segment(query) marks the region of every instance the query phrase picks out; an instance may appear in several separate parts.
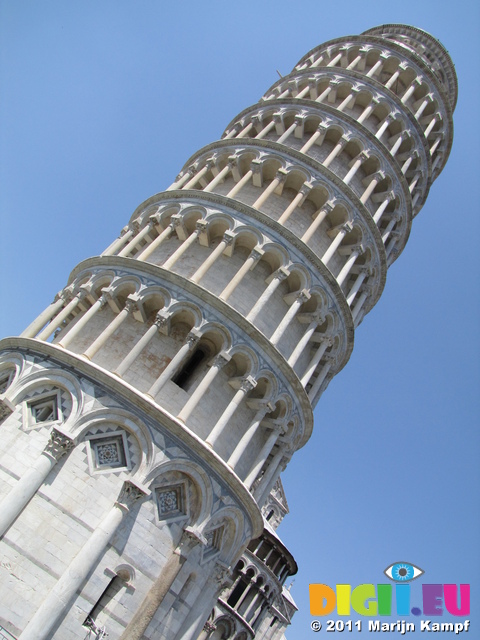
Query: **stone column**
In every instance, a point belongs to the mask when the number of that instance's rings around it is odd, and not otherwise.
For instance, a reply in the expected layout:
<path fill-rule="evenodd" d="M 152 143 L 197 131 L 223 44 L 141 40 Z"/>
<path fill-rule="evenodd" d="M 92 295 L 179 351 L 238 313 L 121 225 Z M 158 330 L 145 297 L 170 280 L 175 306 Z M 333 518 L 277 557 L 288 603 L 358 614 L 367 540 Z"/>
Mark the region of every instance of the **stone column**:
<path fill-rule="evenodd" d="M 248 428 L 243 435 L 241 439 L 237 444 L 234 450 L 228 459 L 227 463 L 234 471 L 237 464 L 249 446 L 267 412 L 270 412 L 274 410 L 274 406 L 269 403 L 261 403 L 259 408 Z"/>
<path fill-rule="evenodd" d="M 174 223 L 170 223 L 159 235 L 159 236 L 145 247 L 143 249 L 134 259 L 141 261 L 145 261 L 164 241 L 170 237 L 174 229 Z"/>
<path fill-rule="evenodd" d="M 281 427 L 277 425 L 272 429 L 272 432 L 267 439 L 260 451 L 249 473 L 244 481 L 245 486 L 251 490 L 253 484 L 274 446 L 281 432 Z"/>
<path fill-rule="evenodd" d="M 166 320 L 165 318 L 158 314 L 157 315 L 154 322 L 152 325 L 140 339 L 117 367 L 114 372 L 121 377 L 126 372 L 139 356 L 143 350 L 156 335 L 161 327 L 165 324 Z"/>
<path fill-rule="evenodd" d="M 222 351 L 214 360 L 212 365 L 204 377 L 200 382 L 193 393 L 180 412 L 177 417 L 184 422 L 186 421 L 198 403 L 208 390 L 209 386 L 213 381 L 220 370 L 232 357 Z"/>
<path fill-rule="evenodd" d="M 364 303 L 367 298 L 367 293 L 363 292 L 352 310 L 352 314 L 353 320 L 357 320 L 356 319 Z"/>
<path fill-rule="evenodd" d="M 329 359 L 322 368 L 318 375 L 309 392 L 308 395 L 310 401 L 313 402 L 316 395 L 333 365 L 333 361 Z"/>
<path fill-rule="evenodd" d="M 307 243 L 321 224 L 325 219 L 327 215 L 331 212 L 335 205 L 334 202 L 327 202 L 324 206 L 317 211 L 314 218 L 312 222 L 303 235 L 301 239 L 303 242 Z"/>
<path fill-rule="evenodd" d="M 149 221 L 149 223 L 124 247 L 118 254 L 119 257 L 125 257 L 129 255 L 139 242 L 144 238 L 151 232 L 154 225 L 153 221 Z"/>
<path fill-rule="evenodd" d="M 205 538 L 191 527 L 186 527 L 179 544 L 172 553 L 141 604 L 138 608 L 122 634 L 119 640 L 141 640 L 155 614 L 194 547 L 199 543 L 206 544 Z"/>
<path fill-rule="evenodd" d="M 372 77 L 377 74 L 381 72 L 381 68 L 385 61 L 380 58 L 371 69 L 367 72 L 366 77 Z"/>
<path fill-rule="evenodd" d="M 284 458 L 285 452 L 281 446 L 279 450 L 275 455 L 272 460 L 257 488 L 255 490 L 254 495 L 259 506 L 262 506 L 278 476 L 285 467 L 287 462 Z"/>
<path fill-rule="evenodd" d="M 424 132 L 425 139 L 426 137 L 427 139 L 433 129 L 437 121 L 437 114 L 435 114 L 432 119 L 429 123 Z"/>
<path fill-rule="evenodd" d="M 275 127 L 275 123 L 273 119 L 272 121 L 265 126 L 255 137 L 255 139 L 262 139 Z"/>
<path fill-rule="evenodd" d="M 194 169 L 193 167 L 189 167 L 189 168 L 181 177 L 177 177 L 176 181 L 165 190 L 168 191 L 179 189 L 192 177 Z"/>
<path fill-rule="evenodd" d="M 231 167 L 228 163 L 212 180 L 203 190 L 205 192 L 211 192 L 217 185 L 221 183 L 231 170 Z"/>
<path fill-rule="evenodd" d="M 336 230 L 338 231 L 334 239 L 329 247 L 322 257 L 321 259 L 324 265 L 327 266 L 330 260 L 341 243 L 343 239 L 348 233 L 352 231 L 353 227 L 351 223 L 347 222 L 336 229 L 333 229 L 328 233 L 329 235 Z"/>
<path fill-rule="evenodd" d="M 405 104 L 410 97 L 414 92 L 417 87 L 420 86 L 421 82 L 421 78 L 420 77 L 416 77 L 412 82 L 405 92 L 401 99 L 401 103 Z"/>
<path fill-rule="evenodd" d="M 348 140 L 341 138 L 340 139 L 328 156 L 325 159 L 322 163 L 324 167 L 328 168 L 332 161 L 338 156 L 345 146 Z"/>
<path fill-rule="evenodd" d="M 227 231 L 224 235 L 221 242 L 217 246 L 197 270 L 190 279 L 193 282 L 198 284 L 201 279 L 213 265 L 229 245 L 233 243 L 235 237 L 232 232 Z"/>
<path fill-rule="evenodd" d="M 257 385 L 256 381 L 252 376 L 247 376 L 241 383 L 240 387 L 210 432 L 206 439 L 206 443 L 213 447 L 214 447 L 221 436 L 230 419 L 247 394 Z"/>
<path fill-rule="evenodd" d="M 193 188 L 196 183 L 211 169 L 212 164 L 211 162 L 207 162 L 203 168 L 194 175 L 193 176 L 193 177 L 181 188 L 186 190 L 189 189 Z"/>
<path fill-rule="evenodd" d="M 366 268 L 361 268 L 360 272 L 355 281 L 350 291 L 347 296 L 347 303 L 350 307 L 357 294 L 367 275 L 371 275 L 369 270 Z"/>
<path fill-rule="evenodd" d="M 106 305 L 107 301 L 105 295 L 101 295 L 98 299 L 77 321 L 74 325 L 69 327 L 61 339 L 57 344 L 65 349 L 78 334 L 95 314 Z"/>
<path fill-rule="evenodd" d="M 271 280 L 267 287 L 250 311 L 246 317 L 247 320 L 253 323 L 256 318 L 280 284 L 284 280 L 290 275 L 287 269 L 280 267 L 273 275 Z"/>
<path fill-rule="evenodd" d="M 271 337 L 270 342 L 274 345 L 278 344 L 279 341 L 303 304 L 311 298 L 310 293 L 304 289 L 297 296 Z"/>
<path fill-rule="evenodd" d="M 337 282 L 340 287 L 347 277 L 355 262 L 358 257 L 364 250 L 362 246 L 363 245 L 359 245 L 353 249 L 350 255 L 345 264 L 337 276 Z"/>
<path fill-rule="evenodd" d="M 190 235 L 162 265 L 164 269 L 171 269 L 178 260 L 189 248 L 199 237 L 201 233 L 206 232 L 208 224 L 205 220 L 198 220 L 196 223 L 196 229 Z"/>
<path fill-rule="evenodd" d="M 388 193 L 382 202 L 379 206 L 373 217 L 374 221 L 377 225 L 380 220 L 385 210 L 390 202 L 395 199 L 395 196 L 393 192 Z"/>
<path fill-rule="evenodd" d="M 102 256 L 113 255 L 125 244 L 127 243 L 134 234 L 134 229 L 127 226 L 122 229 L 121 235 L 101 254 Z"/>
<path fill-rule="evenodd" d="M 366 152 L 362 151 L 354 160 L 352 166 L 343 179 L 344 184 L 348 184 L 353 178 L 356 173 L 362 164 L 364 162 L 367 160 L 368 156 Z"/>
<path fill-rule="evenodd" d="M 219 296 L 220 299 L 227 301 L 230 296 L 250 269 L 251 271 L 264 254 L 264 251 L 258 247 L 255 247 L 251 252 L 248 258 L 240 268 L 232 279 Z"/>
<path fill-rule="evenodd" d="M 278 139 L 276 142 L 279 143 L 283 143 L 295 130 L 297 126 L 297 122 L 295 120 L 285 131 Z"/>
<path fill-rule="evenodd" d="M 123 519 L 135 502 L 146 495 L 146 491 L 130 481 L 126 481 L 119 496 L 117 501 L 101 523 L 97 527 L 44 600 L 42 604 L 19 637 L 19 640 L 47 640 L 52 637 L 53 630 L 63 618 L 71 605 L 73 599 L 84 581 L 104 553 L 109 542 L 121 523 Z"/>
<path fill-rule="evenodd" d="M 238 138 L 242 138 L 247 135 L 252 128 L 253 126 L 253 122 L 251 122 L 245 126 L 243 130 L 240 131 L 236 137 Z"/>
<path fill-rule="evenodd" d="M 380 140 L 383 134 L 388 127 L 393 121 L 393 117 L 390 114 L 386 116 L 386 117 L 380 126 L 376 134 L 375 135 L 376 138 Z"/>
<path fill-rule="evenodd" d="M 253 170 L 251 169 L 246 172 L 246 173 L 239 181 L 226 195 L 226 197 L 233 198 L 237 195 L 240 190 L 246 185 L 253 175 Z"/>
<path fill-rule="evenodd" d="M 317 130 L 313 133 L 309 139 L 305 144 L 299 151 L 306 154 L 311 147 L 320 139 L 320 145 L 322 144 L 327 130 L 326 126 L 322 124 L 318 126 Z"/>
<path fill-rule="evenodd" d="M 311 188 L 311 185 L 304 184 L 299 190 L 297 194 L 292 201 L 278 219 L 278 223 L 283 224 L 287 221 L 297 206 L 301 206 Z"/>
<path fill-rule="evenodd" d="M 20 335 L 19 337 L 34 338 L 39 331 L 43 328 L 46 323 L 51 321 L 51 320 L 56 314 L 71 297 L 71 292 L 68 287 L 56 295 L 54 302 L 41 313 Z"/>
<path fill-rule="evenodd" d="M 33 465 L 16 483 L 5 497 L 0 505 L 0 536 L 3 536 L 23 510 L 44 482 L 51 470 L 60 459 L 64 455 L 71 451 L 75 445 L 73 439 L 68 435 L 54 428 L 51 432 L 49 441 L 41 455 L 37 459 Z"/>
<path fill-rule="evenodd" d="M 313 317 L 304 334 L 294 349 L 288 360 L 288 364 L 293 368 L 310 340 L 318 325 L 325 320 L 325 317 L 320 315 L 317 312 Z"/>
<path fill-rule="evenodd" d="M 164 370 L 156 381 L 148 391 L 147 394 L 154 399 L 155 397 L 167 382 L 169 380 L 173 377 L 187 356 L 194 348 L 197 344 L 201 336 L 199 332 L 194 328 L 187 336 L 186 341 L 179 350 Z"/>
<path fill-rule="evenodd" d="M 85 292 L 82 290 L 78 292 L 60 313 L 51 320 L 50 324 L 46 327 L 37 335 L 37 339 L 42 340 L 46 340 L 53 332 L 70 314 L 76 307 L 80 301 L 85 296 Z"/>
<path fill-rule="evenodd" d="M 325 66 L 330 67 L 335 66 L 340 60 L 343 54 L 342 55 L 342 52 L 339 53 Z"/>
<path fill-rule="evenodd" d="M 315 372 L 316 368 L 328 347 L 332 345 L 333 341 L 331 337 L 325 336 L 322 341 L 321 345 L 318 347 L 308 365 L 301 379 L 301 382 L 304 388 L 305 388 L 314 372 Z"/>
<path fill-rule="evenodd" d="M 207 579 L 202 592 L 202 597 L 197 599 L 196 603 L 192 607 L 188 615 L 174 639 L 175 640 L 197 640 L 205 623 L 205 616 L 208 616 L 216 601 L 219 593 L 229 572 L 229 567 L 220 561 L 217 561 L 211 576 Z M 205 601 L 210 600 L 210 604 L 207 606 Z"/>
<path fill-rule="evenodd" d="M 92 359 L 95 354 L 102 348 L 107 341 L 115 332 L 132 312 L 138 308 L 134 301 L 127 298 L 124 309 L 118 313 L 118 314 L 88 348 L 83 355 L 89 359 Z"/>
<path fill-rule="evenodd" d="M 259 209 L 266 201 L 269 197 L 285 180 L 287 176 L 286 171 L 279 169 L 276 176 L 266 188 L 263 192 L 251 206 L 254 208 Z"/>
<path fill-rule="evenodd" d="M 372 178 L 364 192 L 360 198 L 361 204 L 365 204 L 377 185 L 385 178 L 385 175 L 379 171 Z M 366 179 L 370 178 L 372 176 L 368 176 Z"/>

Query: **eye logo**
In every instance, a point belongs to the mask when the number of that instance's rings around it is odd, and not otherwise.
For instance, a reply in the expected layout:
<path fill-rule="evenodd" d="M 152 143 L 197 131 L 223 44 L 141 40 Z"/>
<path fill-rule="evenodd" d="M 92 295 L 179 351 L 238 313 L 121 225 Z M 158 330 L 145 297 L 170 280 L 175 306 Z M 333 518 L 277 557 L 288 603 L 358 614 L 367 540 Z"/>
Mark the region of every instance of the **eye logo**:
<path fill-rule="evenodd" d="M 425 573 L 422 569 L 410 563 L 404 562 L 396 562 L 389 566 L 384 571 L 385 575 L 390 579 L 396 582 L 401 583 L 409 582 L 419 577 Z"/>

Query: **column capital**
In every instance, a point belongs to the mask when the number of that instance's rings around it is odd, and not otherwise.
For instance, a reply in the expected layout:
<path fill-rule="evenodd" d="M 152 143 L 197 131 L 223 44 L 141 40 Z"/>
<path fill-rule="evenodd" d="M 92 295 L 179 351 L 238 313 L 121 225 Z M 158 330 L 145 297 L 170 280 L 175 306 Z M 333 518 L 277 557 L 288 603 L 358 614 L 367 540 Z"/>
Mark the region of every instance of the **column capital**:
<path fill-rule="evenodd" d="M 276 279 L 282 281 L 284 281 L 290 274 L 289 270 L 287 268 L 283 267 L 279 267 L 271 276 L 269 280 L 270 281 Z"/>
<path fill-rule="evenodd" d="M 74 285 L 69 285 L 65 287 L 55 295 L 53 303 L 61 299 L 65 303 L 70 301 L 73 297 L 74 287 Z"/>
<path fill-rule="evenodd" d="M 222 242 L 223 242 L 228 246 L 230 246 L 234 241 L 236 237 L 236 234 L 230 230 L 227 230 L 224 234 L 222 238 Z"/>
<path fill-rule="evenodd" d="M 183 531 L 180 541 L 174 551 L 174 554 L 185 558 L 185 560 L 196 545 L 200 544 L 206 547 L 207 543 L 207 540 L 203 534 L 197 529 L 188 525 Z"/>
<path fill-rule="evenodd" d="M 240 388 L 243 392 L 247 393 L 257 386 L 257 381 L 252 376 L 248 376 L 243 379 L 241 383 Z"/>
<path fill-rule="evenodd" d="M 357 243 L 359 244 L 355 244 L 343 246 L 338 249 L 338 254 L 348 256 L 352 255 L 352 253 L 356 252 L 358 256 L 363 254 L 366 250 L 365 246 L 361 243 Z"/>
<path fill-rule="evenodd" d="M 146 496 L 150 495 L 150 491 L 144 486 L 136 482 L 132 479 L 125 481 L 115 504 L 115 505 L 128 511 L 132 508 L 135 503 Z"/>
<path fill-rule="evenodd" d="M 194 328 L 187 334 L 185 342 L 186 342 L 192 350 L 194 347 L 199 341 L 202 335 L 199 330 L 198 330 Z"/>
<path fill-rule="evenodd" d="M 50 434 L 50 437 L 48 442 L 44 449 L 44 453 L 55 460 L 58 461 L 75 447 L 75 440 L 69 435 L 55 428 L 53 428 Z"/>
<path fill-rule="evenodd" d="M 167 315 L 166 313 L 158 312 L 155 317 L 154 323 L 153 324 L 157 326 L 158 330 L 164 332 L 168 329 L 168 325 L 170 317 L 170 314 Z"/>
<path fill-rule="evenodd" d="M 221 368 L 231 360 L 231 356 L 227 353 L 223 351 L 221 352 L 215 356 L 212 362 L 212 366 L 214 366 L 218 368 Z"/>
<path fill-rule="evenodd" d="M 195 224 L 195 229 L 198 231 L 202 232 L 206 232 L 208 227 L 208 222 L 204 219 L 199 219 L 201 220 L 197 220 Z"/>
<path fill-rule="evenodd" d="M 213 571 L 211 575 L 211 579 L 216 582 L 220 587 L 229 576 L 230 572 L 230 566 L 223 562 L 219 560 L 216 561 Z"/>
<path fill-rule="evenodd" d="M 137 303 L 137 301 L 133 300 L 132 299 L 127 297 L 125 301 L 125 307 L 124 307 L 129 315 L 133 315 L 134 313 L 139 311 L 139 307 Z"/>
<path fill-rule="evenodd" d="M 259 247 L 254 247 L 251 251 L 249 257 L 254 258 L 256 262 L 257 261 L 258 261 L 262 258 L 264 254 L 264 250 Z"/>

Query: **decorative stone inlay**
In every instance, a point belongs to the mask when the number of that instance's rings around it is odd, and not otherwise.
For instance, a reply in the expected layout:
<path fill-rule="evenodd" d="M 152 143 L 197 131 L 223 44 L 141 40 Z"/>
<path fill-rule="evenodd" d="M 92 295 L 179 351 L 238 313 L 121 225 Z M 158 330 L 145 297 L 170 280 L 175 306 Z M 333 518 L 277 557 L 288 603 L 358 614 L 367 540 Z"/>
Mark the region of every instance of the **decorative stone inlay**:
<path fill-rule="evenodd" d="M 98 467 L 113 467 L 124 466 L 125 462 L 125 455 L 123 449 L 123 444 L 122 440 L 119 436 L 118 438 L 112 439 L 105 441 L 99 441 L 92 444 L 96 454 L 96 459 Z"/>
<path fill-rule="evenodd" d="M 156 490 L 156 495 L 158 508 L 158 512 L 160 519 L 168 519 L 180 515 L 185 515 L 186 511 L 185 489 L 183 485 L 180 484 Z"/>

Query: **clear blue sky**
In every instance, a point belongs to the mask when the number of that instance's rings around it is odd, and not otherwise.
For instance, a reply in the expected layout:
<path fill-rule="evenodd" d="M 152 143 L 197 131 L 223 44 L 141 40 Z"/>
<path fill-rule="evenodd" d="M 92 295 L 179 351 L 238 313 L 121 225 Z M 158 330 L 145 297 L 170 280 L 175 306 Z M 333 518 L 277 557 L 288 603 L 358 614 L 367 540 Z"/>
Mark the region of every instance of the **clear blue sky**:
<path fill-rule="evenodd" d="M 421 582 L 472 583 L 471 639 L 480 637 L 479 518 L 478 352 L 479 132 L 479 53 L 480 18 L 478 2 L 434 0 L 391 2 L 367 0 L 278 2 L 174 2 L 113 0 L 72 2 L 0 1 L 0 142 L 1 336 L 18 334 L 54 297 L 78 261 L 101 252 L 116 236 L 140 202 L 169 185 L 193 151 L 219 138 L 225 125 L 244 108 L 256 102 L 281 73 L 286 75 L 303 55 L 318 43 L 388 22 L 402 22 L 425 29 L 441 41 L 453 57 L 459 80 L 459 102 L 454 116 L 455 134 L 451 157 L 414 224 L 407 248 L 389 272 L 383 297 L 358 330 L 352 360 L 330 385 L 317 407 L 314 435 L 294 458 L 283 477 L 291 512 L 278 532 L 294 553 L 300 568 L 291 592 L 301 609 L 287 635 L 289 640 L 323 637 L 310 631 L 307 585 L 311 582 L 360 584 L 382 582 L 383 569 L 396 560 L 412 562 L 426 571 Z"/>

